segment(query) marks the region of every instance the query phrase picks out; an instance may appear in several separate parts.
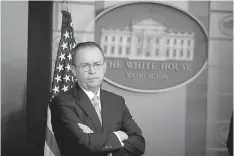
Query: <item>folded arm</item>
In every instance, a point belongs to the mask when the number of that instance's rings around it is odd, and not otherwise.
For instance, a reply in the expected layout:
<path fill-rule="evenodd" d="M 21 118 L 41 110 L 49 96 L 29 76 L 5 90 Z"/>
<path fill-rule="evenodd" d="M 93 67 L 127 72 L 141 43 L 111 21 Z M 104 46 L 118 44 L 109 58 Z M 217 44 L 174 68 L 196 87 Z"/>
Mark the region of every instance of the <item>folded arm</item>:
<path fill-rule="evenodd" d="M 121 141 L 128 139 L 128 136 L 125 132 L 121 131 L 114 131 L 116 132 L 112 132 L 115 134 L 119 140 L 122 146 L 124 146 L 124 143 Z M 89 133 L 94 133 L 94 131 L 90 129 L 87 125 L 80 123 L 78 123 L 78 126 L 82 129 L 84 133 L 88 133 L 91 134 Z"/>
<path fill-rule="evenodd" d="M 131 114 L 130 114 L 129 110 L 126 105 L 124 100 L 122 97 L 124 110 L 123 117 L 123 125 L 121 130 L 122 130 L 127 134 L 129 138 L 123 141 L 124 144 L 123 149 L 121 152 L 127 152 L 131 154 L 129 155 L 140 156 L 138 155 L 143 155 L 145 151 L 145 141 L 143 135 L 142 137 L 142 132 L 138 125 L 137 124 L 133 119 Z"/>

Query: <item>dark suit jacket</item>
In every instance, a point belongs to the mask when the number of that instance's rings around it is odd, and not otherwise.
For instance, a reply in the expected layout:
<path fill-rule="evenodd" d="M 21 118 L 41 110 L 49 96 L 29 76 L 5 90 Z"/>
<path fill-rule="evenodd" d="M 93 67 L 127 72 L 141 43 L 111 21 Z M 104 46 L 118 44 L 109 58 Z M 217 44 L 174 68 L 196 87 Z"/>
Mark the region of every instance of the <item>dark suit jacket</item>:
<path fill-rule="evenodd" d="M 82 90 L 77 83 L 75 87 L 64 93 L 60 94 L 53 99 L 50 106 L 51 110 L 51 121 L 54 134 L 60 150 L 63 156 L 106 156 L 108 152 L 112 152 L 114 156 L 134 155 L 135 156 L 142 155 L 145 150 L 145 141 L 142 135 L 142 131 L 141 130 L 133 119 L 125 103 L 124 98 L 115 94 L 106 91 L 101 89 L 100 91 L 100 95 L 102 118 L 102 127 L 97 115 L 93 106 L 90 100 L 83 90 Z M 124 147 L 122 147 L 117 137 L 113 132 L 120 130 L 124 131 L 130 137 L 126 140 L 124 140 Z M 95 132 L 91 134 L 82 133 L 84 132 L 79 128 L 78 123 L 85 124 Z"/>

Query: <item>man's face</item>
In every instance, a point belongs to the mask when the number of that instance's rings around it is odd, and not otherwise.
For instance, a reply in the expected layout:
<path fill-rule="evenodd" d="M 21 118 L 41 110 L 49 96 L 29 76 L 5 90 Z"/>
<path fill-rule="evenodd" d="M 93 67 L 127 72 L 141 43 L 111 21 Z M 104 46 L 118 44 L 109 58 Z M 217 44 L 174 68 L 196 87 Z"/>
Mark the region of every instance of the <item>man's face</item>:
<path fill-rule="evenodd" d="M 100 86 L 103 80 L 105 72 L 106 72 L 106 62 L 104 62 L 104 59 L 101 51 L 96 47 L 86 47 L 81 49 L 77 52 L 76 57 L 75 63 L 76 65 L 76 72 L 79 85 L 85 89 L 91 91 L 96 92 L 97 90 Z M 86 72 L 85 68 L 88 69 Z M 97 69 L 94 68 L 96 67 Z"/>

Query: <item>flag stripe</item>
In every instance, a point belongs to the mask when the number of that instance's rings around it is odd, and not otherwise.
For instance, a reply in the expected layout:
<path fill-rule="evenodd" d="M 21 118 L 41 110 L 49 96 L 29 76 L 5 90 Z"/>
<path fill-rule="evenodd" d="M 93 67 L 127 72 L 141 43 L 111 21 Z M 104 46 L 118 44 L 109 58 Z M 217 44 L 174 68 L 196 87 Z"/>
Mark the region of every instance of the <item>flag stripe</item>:
<path fill-rule="evenodd" d="M 51 149 L 48 145 L 46 141 L 45 144 L 44 155 L 49 156 L 55 156 L 55 155 L 51 150 Z"/>
<path fill-rule="evenodd" d="M 46 144 L 54 155 L 57 156 L 61 156 L 60 152 L 56 149 L 58 149 L 58 147 L 55 137 L 49 127 L 47 125 L 46 129 L 46 133 L 47 131 L 46 136 Z"/>
<path fill-rule="evenodd" d="M 45 150 L 45 156 L 61 156 L 56 140 L 52 130 L 51 122 L 49 121 L 51 121 L 51 117 L 50 115 L 51 113 L 49 108 L 48 106 L 47 113 L 47 119 L 46 134 Z"/>

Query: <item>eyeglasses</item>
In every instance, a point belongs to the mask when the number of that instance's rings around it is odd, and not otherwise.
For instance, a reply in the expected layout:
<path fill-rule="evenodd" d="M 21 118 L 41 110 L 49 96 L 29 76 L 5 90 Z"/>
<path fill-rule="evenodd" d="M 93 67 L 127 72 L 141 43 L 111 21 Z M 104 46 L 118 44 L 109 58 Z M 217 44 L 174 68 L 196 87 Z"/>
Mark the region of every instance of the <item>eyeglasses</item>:
<path fill-rule="evenodd" d="M 87 64 L 83 64 L 79 65 L 80 69 L 81 67 L 83 71 L 86 72 L 90 70 L 90 69 L 92 65 L 95 70 L 100 70 L 102 67 L 104 63 L 100 64 L 102 63 L 97 63 L 91 64 L 85 63 Z"/>

